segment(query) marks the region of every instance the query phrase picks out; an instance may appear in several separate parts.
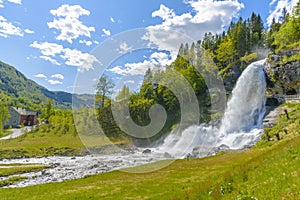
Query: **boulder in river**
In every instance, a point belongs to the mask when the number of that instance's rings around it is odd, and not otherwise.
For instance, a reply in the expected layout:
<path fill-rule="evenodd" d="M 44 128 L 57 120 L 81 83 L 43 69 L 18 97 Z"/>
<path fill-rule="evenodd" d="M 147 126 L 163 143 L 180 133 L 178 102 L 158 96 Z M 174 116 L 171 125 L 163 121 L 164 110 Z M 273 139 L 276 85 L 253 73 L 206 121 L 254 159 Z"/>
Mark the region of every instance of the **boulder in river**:
<path fill-rule="evenodd" d="M 151 150 L 149 149 L 145 149 L 145 151 L 144 149 L 142 153 L 145 154 L 150 154 L 151 152 Z"/>
<path fill-rule="evenodd" d="M 171 155 L 167 152 L 165 152 L 164 155 L 165 158 L 173 158 L 172 155 Z"/>

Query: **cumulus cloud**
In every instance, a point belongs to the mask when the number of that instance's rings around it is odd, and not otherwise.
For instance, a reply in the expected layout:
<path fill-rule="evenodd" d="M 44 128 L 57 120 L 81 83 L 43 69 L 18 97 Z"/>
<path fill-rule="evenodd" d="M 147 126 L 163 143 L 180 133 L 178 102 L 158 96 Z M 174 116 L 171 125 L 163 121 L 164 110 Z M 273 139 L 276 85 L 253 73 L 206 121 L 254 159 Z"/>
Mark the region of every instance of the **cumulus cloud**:
<path fill-rule="evenodd" d="M 53 78 L 59 79 L 63 80 L 64 78 L 65 77 L 61 74 L 54 74 L 50 77 Z"/>
<path fill-rule="evenodd" d="M 71 49 L 68 48 L 64 49 L 64 54 L 60 56 L 67 61 L 64 63 L 67 65 L 74 66 L 78 67 L 78 71 L 82 71 L 80 72 L 87 71 L 93 69 L 93 66 L 95 62 L 99 62 L 95 56 L 87 53 L 84 53 L 76 49 Z"/>
<path fill-rule="evenodd" d="M 20 36 L 23 37 L 24 35 L 24 34 L 21 29 L 21 28 L 14 25 L 10 22 L 9 22 L 2 16 L 0 16 L 0 36 L 7 38 L 10 35 Z"/>
<path fill-rule="evenodd" d="M 8 0 L 6 1 L 13 3 L 22 5 L 20 4 L 22 4 L 22 0 Z M 0 3 L 1 3 L 1 2 L 0 1 Z"/>
<path fill-rule="evenodd" d="M 92 41 L 82 40 L 80 40 L 79 43 L 81 44 L 85 44 L 86 46 L 90 46 L 94 43 Z"/>
<path fill-rule="evenodd" d="M 56 65 L 60 65 L 60 63 L 55 59 L 58 55 L 59 56 L 65 60 L 66 65 L 78 67 L 78 71 L 83 71 L 93 69 L 93 64 L 98 61 L 96 57 L 88 53 L 84 53 L 79 50 L 75 49 L 64 48 L 63 46 L 55 43 L 49 43 L 47 42 L 39 43 L 35 41 L 31 44 L 30 45 L 31 47 L 39 49 L 42 55 L 39 57 L 41 58 L 52 63 Z"/>
<path fill-rule="evenodd" d="M 148 33 L 142 38 L 153 44 L 157 45 L 159 50 L 166 50 L 171 52 L 171 54 L 175 60 L 180 44 L 187 42 L 187 39 L 193 40 L 197 40 L 202 38 L 205 32 L 221 33 L 226 25 L 228 25 L 234 17 L 237 17 L 238 13 L 245 6 L 236 0 L 226 0 L 222 1 L 212 0 L 195 0 L 193 1 L 184 1 L 192 8 L 192 12 L 187 12 L 180 15 L 176 15 L 175 11 L 162 4 L 159 9 L 152 13 L 152 17 L 159 17 L 162 19 L 162 23 L 152 26 L 147 27 Z"/>
<path fill-rule="evenodd" d="M 113 17 L 110 17 L 110 21 L 113 23 L 115 23 L 115 21 Z"/>
<path fill-rule="evenodd" d="M 150 56 L 150 60 L 145 60 L 141 62 L 135 63 L 127 63 L 123 66 L 117 66 L 109 70 L 110 71 L 116 74 L 121 75 L 132 75 L 130 76 L 139 75 L 144 75 L 148 68 L 152 69 L 153 70 L 164 69 L 164 68 L 166 65 L 171 63 L 172 61 L 168 55 L 169 54 L 167 54 L 163 52 L 155 52 Z"/>
<path fill-rule="evenodd" d="M 63 52 L 63 46 L 55 43 L 51 43 L 47 42 L 39 43 L 36 41 L 35 41 L 29 46 L 35 48 L 40 49 L 42 55 L 47 56 L 53 56 L 53 57 L 62 52 Z"/>
<path fill-rule="evenodd" d="M 89 27 L 83 24 L 79 19 L 80 16 L 86 15 L 90 15 L 90 11 L 87 10 L 83 8 L 79 5 L 75 5 L 71 6 L 71 5 L 66 4 L 61 6 L 57 9 L 55 10 L 50 10 L 50 13 L 56 17 L 52 22 L 48 22 L 47 24 L 49 28 L 53 28 L 59 30 L 60 34 L 56 37 L 57 40 L 66 41 L 70 43 L 72 43 L 74 39 L 76 39 L 80 36 L 85 36 L 90 38 L 91 36 L 91 32 L 95 32 L 95 28 L 93 27 Z"/>
<path fill-rule="evenodd" d="M 53 58 L 52 58 L 48 56 L 42 56 L 44 55 L 40 56 L 40 58 L 46 61 L 48 61 L 55 65 L 59 65 L 57 66 L 62 65 L 60 63 Z"/>
<path fill-rule="evenodd" d="M 124 53 L 128 51 L 132 50 L 132 46 L 131 48 L 125 41 L 121 43 L 118 50 L 120 54 L 121 53 Z"/>
<path fill-rule="evenodd" d="M 169 18 L 175 17 L 175 14 L 173 10 L 169 8 L 162 4 L 160 5 L 160 9 L 155 11 L 152 13 L 152 17 L 159 17 L 163 19 L 164 20 L 171 19 Z"/>
<path fill-rule="evenodd" d="M 52 85 L 59 85 L 63 84 L 61 81 L 55 80 L 50 79 L 50 80 L 47 81 Z"/>
<path fill-rule="evenodd" d="M 47 79 L 47 76 L 43 74 L 39 73 L 41 74 L 36 74 L 35 76 L 36 78 L 40 78 Z"/>
<path fill-rule="evenodd" d="M 25 29 L 24 32 L 28 34 L 34 34 L 36 32 L 34 31 L 29 29 Z"/>
<path fill-rule="evenodd" d="M 104 36 L 110 36 L 111 34 L 110 30 L 103 28 L 102 30 L 104 34 Z"/>
<path fill-rule="evenodd" d="M 293 8 L 297 3 L 298 0 L 272 0 L 270 4 L 270 6 L 275 5 L 276 3 L 276 5 L 273 10 L 271 10 L 270 14 L 267 19 L 267 23 L 269 27 L 272 23 L 272 22 L 274 18 L 277 23 L 279 21 L 281 16 L 282 16 L 283 9 L 286 8 L 288 13 L 292 13 L 291 12 Z"/>
<path fill-rule="evenodd" d="M 125 68 L 124 70 L 122 66 L 116 66 L 111 69 L 108 70 L 116 74 L 123 75 L 127 75 L 127 71 Z"/>

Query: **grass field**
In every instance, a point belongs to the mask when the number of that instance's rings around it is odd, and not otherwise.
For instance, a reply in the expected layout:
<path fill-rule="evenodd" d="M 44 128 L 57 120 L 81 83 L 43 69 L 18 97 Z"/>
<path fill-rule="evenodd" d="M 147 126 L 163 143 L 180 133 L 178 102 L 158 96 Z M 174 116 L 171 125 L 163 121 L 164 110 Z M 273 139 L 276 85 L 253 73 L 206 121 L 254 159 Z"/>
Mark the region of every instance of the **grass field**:
<path fill-rule="evenodd" d="M 59 155 L 66 156 L 83 155 L 87 153 L 85 144 L 87 144 L 91 147 L 99 147 L 107 145 L 116 144 L 127 144 L 130 142 L 125 140 L 121 141 L 110 141 L 108 138 L 99 136 L 83 136 L 79 137 L 78 135 L 68 133 L 66 134 L 57 134 L 52 131 L 44 133 L 41 130 L 37 132 L 30 132 L 18 138 L 13 139 L 9 140 L 0 140 L 0 159 L 9 158 L 35 157 L 36 156 L 48 156 Z"/>
<path fill-rule="evenodd" d="M 50 166 L 38 164 L 20 164 L 16 163 L 18 164 L 0 164 L 0 177 L 3 177 L 17 174 L 30 172 L 39 171 L 46 168 L 49 168 Z"/>
<path fill-rule="evenodd" d="M 265 200 L 284 199 L 300 199 L 300 134 L 299 130 L 300 122 L 300 104 L 289 104 L 289 120 L 284 116 L 280 117 L 279 124 L 268 132 L 279 132 L 281 139 L 278 142 L 275 136 L 271 135 L 270 141 L 263 140 L 254 147 L 247 150 L 222 153 L 215 156 L 201 159 L 178 160 L 164 168 L 150 173 L 138 174 L 115 171 L 99 175 L 89 176 L 82 179 L 75 180 L 58 183 L 53 183 L 23 188 L 11 189 L 0 189 L 0 197 L 5 200 L 12 199 L 97 199 L 173 199 L 231 199 L 242 200 L 261 199 Z M 137 168 L 150 167 L 147 165 Z M 285 131 L 279 127 L 284 127 Z"/>

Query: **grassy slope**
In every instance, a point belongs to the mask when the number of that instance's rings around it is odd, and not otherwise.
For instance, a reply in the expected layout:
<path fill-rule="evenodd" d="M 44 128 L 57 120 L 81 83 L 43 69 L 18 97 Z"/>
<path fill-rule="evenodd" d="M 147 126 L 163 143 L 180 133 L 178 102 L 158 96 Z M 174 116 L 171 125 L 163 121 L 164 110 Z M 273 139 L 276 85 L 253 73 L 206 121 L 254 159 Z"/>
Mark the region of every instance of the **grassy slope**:
<path fill-rule="evenodd" d="M 44 134 L 40 133 L 28 133 L 24 136 L 12 140 L 0 141 L 0 158 L 20 157 L 27 156 L 35 156 L 52 155 L 67 152 L 71 154 L 80 152 L 84 147 L 79 137 L 70 134 L 62 135 L 55 134 L 51 133 Z"/>
<path fill-rule="evenodd" d="M 50 166 L 38 164 L 0 164 L 0 177 L 4 177 L 17 174 L 24 173 L 39 171 L 43 170 L 44 169 L 49 168 Z"/>
<path fill-rule="evenodd" d="M 25 156 L 31 157 L 38 156 L 45 156 L 62 155 L 66 156 L 81 155 L 87 152 L 86 148 L 84 144 L 88 144 L 88 146 L 96 147 L 100 147 L 113 144 L 127 144 L 130 142 L 126 140 L 120 141 L 111 141 L 107 138 L 102 136 L 90 136 L 80 137 L 76 134 L 69 133 L 65 134 L 57 134 L 52 130 L 48 132 L 44 133 L 40 130 L 36 132 L 25 133 L 26 134 L 18 138 L 10 140 L 0 140 L 0 159 L 7 158 L 21 158 Z"/>
<path fill-rule="evenodd" d="M 0 195 L 2 199 L 116 199 L 256 199 L 300 199 L 300 137 L 299 133 L 300 115 L 300 103 L 296 106 L 290 106 L 290 115 L 291 119 L 287 121 L 283 115 L 279 123 L 287 129 L 288 134 L 281 133 L 282 140 L 278 142 L 273 141 L 269 142 L 263 141 L 253 148 L 248 150 L 223 153 L 216 156 L 202 159 L 178 160 L 171 165 L 160 170 L 144 174 L 135 174 L 116 171 L 99 175 L 91 176 L 82 179 L 58 183 L 54 183 L 24 188 L 14 189 L 0 189 Z"/>

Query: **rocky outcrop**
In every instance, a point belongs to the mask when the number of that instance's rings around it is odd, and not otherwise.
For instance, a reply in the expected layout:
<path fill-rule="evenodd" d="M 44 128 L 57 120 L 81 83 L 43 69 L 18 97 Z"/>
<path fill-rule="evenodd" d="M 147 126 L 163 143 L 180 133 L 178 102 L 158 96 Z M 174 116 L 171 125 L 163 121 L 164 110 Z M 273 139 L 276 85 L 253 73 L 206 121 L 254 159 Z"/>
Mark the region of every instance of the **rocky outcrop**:
<path fill-rule="evenodd" d="M 243 71 L 239 65 L 233 65 L 233 66 L 229 68 L 223 76 L 223 80 L 224 86 L 227 92 L 231 92 L 234 87 L 236 83 L 236 82 L 242 73 Z"/>
<path fill-rule="evenodd" d="M 268 84 L 269 91 L 272 95 L 276 94 L 280 94 L 291 95 L 299 93 L 300 83 L 300 60 L 296 60 L 288 62 L 284 62 L 284 59 L 287 59 L 293 55 L 296 55 L 300 53 L 300 51 L 298 50 L 286 50 L 276 54 L 270 55 L 265 66 L 265 70 L 268 78 L 271 81 Z"/>

